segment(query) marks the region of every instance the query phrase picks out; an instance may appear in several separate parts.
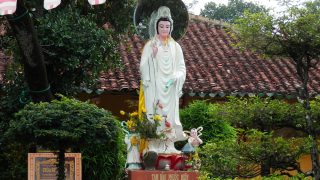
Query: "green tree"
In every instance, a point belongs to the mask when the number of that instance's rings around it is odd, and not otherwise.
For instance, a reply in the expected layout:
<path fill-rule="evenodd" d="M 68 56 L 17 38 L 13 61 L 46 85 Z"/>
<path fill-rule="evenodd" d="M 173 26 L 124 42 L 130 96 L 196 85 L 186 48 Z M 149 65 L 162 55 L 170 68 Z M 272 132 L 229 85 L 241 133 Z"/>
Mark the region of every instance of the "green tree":
<path fill-rule="evenodd" d="M 320 178 L 319 154 L 318 156 L 316 133 L 314 124 L 315 122 L 311 118 L 310 96 L 308 88 L 309 78 L 309 71 L 319 62 L 320 50 L 320 38 L 319 34 L 320 24 L 320 0 L 316 0 L 314 1 L 305 3 L 305 5 L 301 7 L 290 7 L 285 15 L 278 17 L 273 17 L 264 12 L 256 13 L 245 12 L 243 17 L 237 21 L 235 35 L 239 40 L 237 45 L 241 48 L 248 48 L 254 51 L 268 55 L 286 57 L 295 62 L 297 73 L 301 80 L 301 86 L 297 90 L 299 94 L 298 100 L 302 103 L 305 109 L 306 130 L 312 139 L 311 158 L 312 156 L 312 172 L 316 180 Z"/>
<path fill-rule="evenodd" d="M 271 171 L 276 171 L 283 175 L 289 175 L 286 171 L 296 170 L 302 175 L 311 176 L 307 173 L 302 173 L 298 160 L 302 154 L 308 153 L 312 143 L 303 131 L 307 127 L 304 119 L 306 111 L 300 103 L 291 104 L 282 100 L 276 99 L 253 97 L 240 98 L 234 97 L 229 97 L 227 102 L 221 103 L 210 104 L 205 101 L 196 101 L 180 111 L 182 124 L 186 127 L 196 127 L 202 125 L 204 128 L 201 138 L 206 143 L 202 146 L 203 164 L 203 169 L 214 177 L 228 178 L 239 177 L 247 178 L 259 175 L 269 176 Z M 316 122 L 320 118 L 319 114 L 320 102 L 319 97 L 309 103 L 312 107 L 311 116 Z M 296 138 L 278 137 L 282 127 L 287 127 L 297 130 Z M 315 129 L 319 132 L 319 124 L 315 124 Z M 277 133 L 273 134 L 274 129 Z M 237 131 L 237 136 L 234 135 Z M 229 123 L 233 126 L 232 128 Z"/>
<path fill-rule="evenodd" d="M 58 152 L 58 160 L 59 180 L 64 179 L 64 154 L 69 147 L 74 152 L 81 152 L 83 161 L 83 171 L 84 179 L 118 179 L 124 163 L 124 158 L 121 150 L 123 145 L 122 140 L 122 131 L 117 121 L 109 112 L 87 102 L 83 102 L 67 98 L 62 96 L 60 100 L 54 100 L 51 102 L 30 103 L 23 109 L 16 113 L 14 118 L 10 123 L 8 130 L 5 134 L 7 141 L 14 141 L 26 147 L 30 146 L 34 144 L 43 148 Z M 11 179 L 8 177 L 2 177 L 5 179 Z"/>
<path fill-rule="evenodd" d="M 23 67 L 24 77 L 33 102 L 48 101 L 52 100 L 55 93 L 66 93 L 60 90 L 61 82 L 70 86 L 63 88 L 73 90 L 93 85 L 93 80 L 89 80 L 89 76 L 96 78 L 102 69 L 106 70 L 113 65 L 118 63 L 119 58 L 116 54 L 116 45 L 118 34 L 125 31 L 129 26 L 133 12 L 134 0 L 111 0 L 102 5 L 91 7 L 86 0 L 78 1 L 63 1 L 59 7 L 51 12 L 44 11 L 42 7 L 43 1 L 17 0 L 17 9 L 14 15 L 7 15 L 6 19 L 15 38 L 17 43 L 17 51 L 15 51 L 15 59 L 20 61 Z M 102 24 L 108 22 L 115 30 L 102 31 Z M 60 81 L 62 76 L 64 81 Z M 80 30 L 82 34 L 78 33 Z M 72 74 L 73 78 L 69 76 Z"/>
<path fill-rule="evenodd" d="M 236 138 L 236 131 L 229 123 L 229 122 L 223 119 L 220 114 L 221 108 L 219 104 L 211 104 L 205 101 L 198 100 L 193 102 L 183 109 L 180 110 L 181 121 L 183 125 L 184 129 L 190 130 L 193 128 L 197 128 L 201 126 L 204 127 L 201 138 L 205 143 L 211 140 L 217 140 L 232 139 Z"/>
<path fill-rule="evenodd" d="M 243 0 L 228 0 L 228 4 L 227 5 L 221 4 L 218 5 L 214 2 L 210 2 L 206 4 L 203 10 L 201 10 L 200 15 L 209 18 L 219 20 L 221 20 L 232 23 L 237 19 L 243 16 L 244 12 L 247 10 L 250 12 L 254 13 L 259 12 L 266 12 L 267 10 L 264 6 L 258 5 L 254 3 L 250 2 L 246 2 Z"/>
<path fill-rule="evenodd" d="M 8 71 L 6 74 L 6 79 L 1 87 L 0 120 L 0 163 L 0 170 L 4 169 L 14 175 L 14 171 L 6 169 L 6 164 L 12 162 L 7 154 L 12 155 L 9 151 L 12 146 L 17 144 L 13 141 L 6 141 L 3 136 L 7 130 L 14 113 L 23 108 L 22 104 L 28 102 L 28 98 L 29 94 L 33 102 L 47 102 L 55 99 L 54 94 L 59 93 L 67 95 L 73 95 L 81 90 L 95 87 L 99 73 L 103 70 L 107 70 L 119 64 L 119 56 L 117 53 L 116 43 L 121 37 L 119 34 L 127 31 L 131 24 L 135 0 L 109 0 L 104 4 L 97 6 L 90 6 L 86 0 L 75 1 L 71 0 L 62 1 L 62 4 L 57 8 L 47 12 L 43 8 L 43 0 L 17 0 L 17 11 L 12 15 L 8 15 L 0 18 L 0 24 L 9 26 L 6 36 L 0 36 L 0 49 L 5 51 L 14 58 L 14 62 L 9 64 Z M 102 26 L 107 22 L 109 27 L 106 31 Z M 21 179 L 20 177 L 14 176 L 3 176 L 6 178 L 10 177 Z M 30 148 L 28 152 L 34 152 L 35 148 Z M 96 162 L 106 159 L 101 158 L 92 165 L 98 164 Z"/>
<path fill-rule="evenodd" d="M 263 163 L 267 162 L 274 172 L 279 170 L 279 174 L 293 176 L 287 173 L 287 171 L 296 170 L 302 174 L 298 161 L 301 155 L 307 152 L 310 147 L 309 138 L 302 138 L 296 139 L 294 138 L 286 139 L 279 137 L 273 137 L 271 133 L 267 133 L 255 130 L 250 130 L 245 132 L 246 134 L 246 140 L 227 139 L 215 141 L 215 140 L 209 142 L 200 148 L 200 154 L 203 156 L 202 161 L 203 163 L 202 170 L 208 173 L 211 178 L 234 178 L 238 177 L 243 178 L 253 178 L 261 174 L 262 168 L 259 166 Z"/>

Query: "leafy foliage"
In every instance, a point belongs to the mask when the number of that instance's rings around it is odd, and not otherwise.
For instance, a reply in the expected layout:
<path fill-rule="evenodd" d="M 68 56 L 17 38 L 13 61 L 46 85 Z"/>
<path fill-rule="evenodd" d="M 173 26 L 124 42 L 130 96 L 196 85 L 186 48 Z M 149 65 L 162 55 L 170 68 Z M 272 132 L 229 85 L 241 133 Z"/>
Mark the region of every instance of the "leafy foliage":
<path fill-rule="evenodd" d="M 273 137 L 272 133 L 260 132 L 255 130 L 251 130 L 246 132 L 245 141 L 239 141 L 239 151 L 244 161 L 251 162 L 258 164 L 267 163 L 273 171 L 292 170 L 300 170 L 299 168 L 298 160 L 300 156 L 308 152 L 311 146 L 311 141 L 307 138 L 293 138 L 285 139 L 281 137 Z"/>
<path fill-rule="evenodd" d="M 218 5 L 214 2 L 208 2 L 205 6 L 203 10 L 201 10 L 200 15 L 213 19 L 219 20 L 223 20 L 227 22 L 233 23 L 237 19 L 243 16 L 244 12 L 248 11 L 252 13 L 263 12 L 267 12 L 266 8 L 263 6 L 250 2 L 245 2 L 242 0 L 229 0 L 227 5 L 221 4 Z"/>
<path fill-rule="evenodd" d="M 89 4 L 87 0 L 76 0 L 78 1 L 70 0 L 66 0 L 62 1 L 60 5 L 56 8 L 50 11 L 43 10 L 43 1 L 25 0 L 24 1 L 27 7 L 33 11 L 36 17 L 40 17 L 47 13 L 54 13 L 59 10 L 66 8 L 70 8 L 77 9 L 81 11 L 81 15 L 88 17 L 92 21 L 96 23 L 100 27 L 107 22 L 111 23 L 114 28 L 115 28 L 117 32 L 122 33 L 128 30 L 132 21 L 132 17 L 135 5 L 136 5 L 136 0 L 109 0 L 102 4 L 93 6 Z"/>
<path fill-rule="evenodd" d="M 249 48 L 252 50 L 258 51 L 268 55 L 279 55 L 293 58 L 295 61 L 300 58 L 307 57 L 315 60 L 319 60 L 319 38 L 317 35 L 320 22 L 320 10 L 318 1 L 309 2 L 303 7 L 293 7 L 289 8 L 287 13 L 277 17 L 273 17 L 264 12 L 256 13 L 245 12 L 243 17 L 237 20 L 236 28 L 237 30 L 236 36 L 242 40 L 238 42 L 238 46 Z"/>
<path fill-rule="evenodd" d="M 27 169 L 28 169 L 26 160 L 28 157 L 27 158 L 28 151 L 30 147 L 29 145 L 23 145 L 19 143 L 13 142 L 11 142 L 3 138 L 3 135 L 1 135 L 0 157 L 0 179 L 9 179 L 16 180 L 25 179 L 27 176 Z"/>
<path fill-rule="evenodd" d="M 202 168 L 204 177 L 217 178 L 254 177 L 262 173 L 261 166 L 266 165 L 270 168 L 281 173 L 286 174 L 286 170 L 301 170 L 297 161 L 301 155 L 308 152 L 311 146 L 310 139 L 306 137 L 306 133 L 300 133 L 298 138 L 285 138 L 273 136 L 272 130 L 284 127 L 289 127 L 304 132 L 308 131 L 306 125 L 304 118 L 306 111 L 301 104 L 297 103 L 291 104 L 277 99 L 261 98 L 257 97 L 241 98 L 229 97 L 228 101 L 224 103 L 220 103 L 210 104 L 205 101 L 195 101 L 186 108 L 181 110 L 181 119 L 185 129 L 189 126 L 198 126 L 202 124 L 204 128 L 202 139 L 207 143 L 201 147 L 200 153 L 202 157 L 203 164 Z M 316 109 L 310 114 L 315 122 L 319 121 L 319 99 L 317 98 L 311 102 L 311 106 Z M 232 132 L 229 128 L 218 129 L 222 126 L 212 123 L 216 118 L 227 124 L 232 123 Z M 235 130 L 233 127 L 237 127 L 237 136 L 234 136 Z M 319 129 L 318 122 L 315 128 Z"/>
<path fill-rule="evenodd" d="M 211 141 L 201 148 L 200 152 L 203 156 L 202 160 L 203 164 L 202 169 L 209 174 L 210 177 L 221 178 L 233 178 L 238 177 L 251 178 L 261 174 L 260 164 L 268 162 L 273 170 L 279 170 L 281 171 L 294 169 L 300 171 L 299 166 L 297 161 L 301 155 L 307 152 L 310 147 L 310 141 L 307 139 L 284 139 L 280 137 L 275 138 L 270 134 L 252 130 L 254 131 L 246 131 L 246 141 L 240 140 L 236 141 L 235 139 L 220 141 Z"/>
<path fill-rule="evenodd" d="M 117 46 L 121 33 L 125 33 L 132 29 L 132 18 L 135 2 L 134 0 L 110 0 L 103 4 L 98 6 L 90 6 L 87 0 L 74 1 L 70 0 L 63 1 L 62 4 L 50 12 L 43 10 L 43 2 L 37 1 L 24 0 L 32 15 L 32 19 L 35 25 L 39 42 L 46 66 L 46 71 L 53 94 L 58 93 L 68 95 L 73 95 L 84 89 L 96 89 L 100 73 L 116 67 L 120 67 L 120 58 L 117 50 Z M 1 37 L 1 43 L 8 54 L 13 54 L 15 60 L 22 60 L 22 56 L 19 51 L 18 45 L 14 39 L 10 28 L 5 37 Z M 104 26 L 107 30 L 103 30 Z M 29 47 L 21 47 L 26 49 Z M 107 26 L 102 25 L 107 24 Z"/>
<path fill-rule="evenodd" d="M 320 131 L 320 123 L 319 125 L 320 119 L 320 97 L 316 97 L 315 100 L 314 100 L 310 102 L 311 110 L 310 109 L 311 113 L 311 119 L 315 121 L 316 123 L 315 122 L 316 131 Z"/>
<path fill-rule="evenodd" d="M 301 81 L 300 87 L 297 88 L 299 99 L 306 111 L 304 111 L 306 128 L 308 134 L 312 139 L 311 157 L 312 161 L 312 169 L 315 179 L 320 179 L 320 170 L 317 147 L 318 146 L 317 133 L 315 126 L 319 126 L 319 123 L 311 118 L 310 111 L 311 108 L 310 103 L 310 96 L 308 85 L 310 81 L 309 75 L 311 68 L 316 67 L 320 60 L 320 38 L 319 34 L 320 18 L 320 1 L 318 0 L 306 2 L 303 6 L 298 7 L 294 6 L 290 7 L 286 13 L 278 17 L 272 17 L 265 13 L 261 13 L 253 14 L 246 12 L 243 18 L 237 20 L 235 36 L 239 39 L 237 46 L 244 48 L 248 48 L 254 51 L 262 53 L 271 56 L 280 56 L 289 58 L 295 62 L 297 73 Z"/>
<path fill-rule="evenodd" d="M 183 129 L 189 129 L 196 128 L 200 126 L 204 126 L 204 130 L 202 133 L 201 139 L 205 142 L 210 141 L 208 140 L 215 139 L 220 140 L 234 138 L 236 135 L 236 130 L 225 121 L 220 118 L 218 110 L 218 105 L 214 104 L 209 104 L 204 101 L 195 101 L 190 104 L 185 108 L 180 110 L 181 123 L 183 124 Z"/>
<path fill-rule="evenodd" d="M 256 129 L 271 131 L 273 129 L 279 127 L 291 127 L 303 130 L 305 127 L 304 116 L 303 111 L 304 113 L 303 107 L 299 104 L 290 104 L 283 101 L 277 99 L 261 98 L 257 97 L 245 98 L 241 98 L 229 97 L 229 101 L 224 104 L 223 111 L 225 111 L 224 118 L 231 123 L 237 127 L 247 129 L 255 128 Z"/>
<path fill-rule="evenodd" d="M 199 153 L 202 155 L 201 161 L 202 159 L 202 165 L 201 170 L 208 173 L 208 176 L 210 176 L 210 178 L 216 177 L 227 178 L 232 178 L 237 176 L 237 167 L 239 163 L 238 159 L 235 158 L 237 157 L 235 147 L 236 149 L 236 143 L 235 139 L 231 140 L 230 139 L 228 140 L 218 141 L 214 142 L 210 142 L 206 143 L 203 147 L 202 146 Z"/>
<path fill-rule="evenodd" d="M 65 9 L 46 14 L 39 22 L 38 29 L 39 37 L 47 63 L 48 76 L 53 92 L 57 92 L 65 94 L 74 94 L 85 88 L 94 88 L 98 80 L 101 71 L 111 68 L 120 64 L 120 58 L 117 52 L 117 45 L 113 37 L 113 32 L 110 30 L 105 30 L 98 28 L 94 22 L 83 16 L 75 9 L 69 8 L 65 8 Z"/>
<path fill-rule="evenodd" d="M 22 70 L 20 65 L 16 63 L 10 63 L 7 67 L 7 69 L 5 75 L 7 78 L 12 80 L 3 81 L 1 85 L 0 94 L 5 94 L 8 96 L 4 96 L 0 95 L 0 124 L 6 124 L 6 127 L 7 126 L 14 113 L 18 111 L 23 106 L 19 103 L 20 99 L 20 93 L 24 90 L 25 86 L 21 77 L 22 75 Z M 0 134 L 4 134 L 4 131 L 6 128 L 2 129 L 0 129 Z M 0 138 L 2 137 L 4 136 L 0 136 Z"/>
<path fill-rule="evenodd" d="M 3 81 L 1 86 L 0 94 L 6 94 L 7 96 L 0 96 L 0 173 L 0 179 L 24 179 L 27 175 L 27 168 L 26 164 L 20 162 L 25 162 L 29 148 L 28 146 L 24 146 L 18 143 L 13 142 L 6 139 L 4 135 L 9 127 L 10 120 L 13 118 L 14 113 L 23 107 L 20 102 L 20 94 L 23 90 L 25 86 L 22 79 L 21 66 L 16 63 L 11 63 L 7 68 L 6 76 L 11 76 L 10 81 Z"/>
<path fill-rule="evenodd" d="M 94 179 L 109 179 L 112 177 L 117 177 L 120 173 L 123 160 L 122 150 L 120 144 L 120 129 L 114 118 L 110 113 L 91 104 L 67 98 L 62 96 L 60 100 L 55 100 L 50 103 L 44 102 L 35 104 L 33 103 L 28 104 L 24 109 L 15 114 L 15 118 L 11 123 L 6 135 L 9 139 L 25 145 L 35 144 L 40 147 L 52 150 L 58 150 L 71 148 L 75 152 L 83 152 L 83 158 L 84 177 L 90 177 Z"/>

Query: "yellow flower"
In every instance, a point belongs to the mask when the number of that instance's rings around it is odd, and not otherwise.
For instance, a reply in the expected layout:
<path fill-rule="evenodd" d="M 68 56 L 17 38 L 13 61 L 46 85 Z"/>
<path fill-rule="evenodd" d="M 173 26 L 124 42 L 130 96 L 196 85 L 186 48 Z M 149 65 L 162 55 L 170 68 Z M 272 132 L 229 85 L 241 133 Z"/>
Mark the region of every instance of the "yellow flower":
<path fill-rule="evenodd" d="M 134 111 L 136 112 L 131 113 L 130 116 L 133 117 L 138 116 L 138 112 Z"/>
<path fill-rule="evenodd" d="M 154 117 L 153 117 L 155 121 L 161 121 L 161 116 L 157 114 L 158 115 L 154 115 Z"/>
<path fill-rule="evenodd" d="M 193 156 L 194 161 L 195 160 L 199 160 L 200 159 L 198 153 L 196 152 Z"/>
<path fill-rule="evenodd" d="M 121 115 L 125 115 L 125 111 L 121 110 L 120 113 Z"/>
<path fill-rule="evenodd" d="M 137 125 L 131 120 L 128 120 L 127 123 L 128 129 L 131 130 Z"/>
<path fill-rule="evenodd" d="M 135 146 L 138 144 L 138 140 L 136 136 L 132 136 L 130 140 L 132 145 Z"/>

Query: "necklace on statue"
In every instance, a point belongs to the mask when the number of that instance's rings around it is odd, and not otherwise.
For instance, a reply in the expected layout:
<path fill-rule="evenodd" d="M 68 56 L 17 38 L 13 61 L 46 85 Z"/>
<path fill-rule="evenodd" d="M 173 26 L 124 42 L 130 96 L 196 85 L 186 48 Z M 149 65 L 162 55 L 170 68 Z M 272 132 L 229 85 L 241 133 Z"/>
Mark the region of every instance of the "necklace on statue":
<path fill-rule="evenodd" d="M 169 57 L 164 57 L 163 60 L 164 60 L 164 64 L 167 65 L 169 64 Z"/>
<path fill-rule="evenodd" d="M 161 45 L 163 48 L 164 52 L 168 52 L 169 50 L 168 46 L 169 48 L 168 40 L 170 39 L 166 38 L 164 39 L 166 40 L 161 41 L 163 40 L 160 40 L 161 44 Z"/>
<path fill-rule="evenodd" d="M 169 51 L 169 47 L 167 43 L 161 43 L 161 44 L 163 48 L 164 52 L 168 52 Z"/>

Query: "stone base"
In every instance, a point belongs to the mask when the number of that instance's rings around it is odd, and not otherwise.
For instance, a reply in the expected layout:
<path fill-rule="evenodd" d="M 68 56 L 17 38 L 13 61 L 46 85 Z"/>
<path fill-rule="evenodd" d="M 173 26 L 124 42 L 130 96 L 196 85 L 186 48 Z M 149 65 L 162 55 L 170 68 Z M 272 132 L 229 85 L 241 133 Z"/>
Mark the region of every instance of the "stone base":
<path fill-rule="evenodd" d="M 128 170 L 129 180 L 197 180 L 199 175 L 199 173 L 194 171 L 162 171 L 154 170 L 156 171 L 140 170 Z"/>

